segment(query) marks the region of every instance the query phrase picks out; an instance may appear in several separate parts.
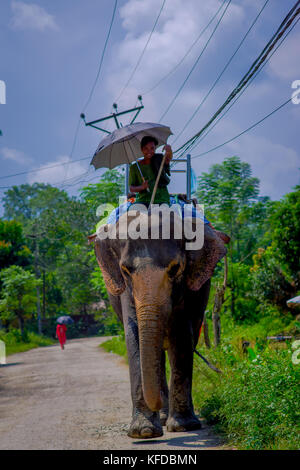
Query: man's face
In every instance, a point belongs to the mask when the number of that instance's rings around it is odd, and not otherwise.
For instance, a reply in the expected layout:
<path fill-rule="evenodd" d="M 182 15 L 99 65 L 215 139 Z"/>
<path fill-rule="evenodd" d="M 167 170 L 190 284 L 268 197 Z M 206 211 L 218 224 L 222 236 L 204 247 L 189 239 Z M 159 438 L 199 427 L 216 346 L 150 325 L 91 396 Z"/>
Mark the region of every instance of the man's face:
<path fill-rule="evenodd" d="M 155 153 L 156 147 L 154 142 L 149 142 L 141 149 L 143 154 L 146 159 L 152 158 Z"/>

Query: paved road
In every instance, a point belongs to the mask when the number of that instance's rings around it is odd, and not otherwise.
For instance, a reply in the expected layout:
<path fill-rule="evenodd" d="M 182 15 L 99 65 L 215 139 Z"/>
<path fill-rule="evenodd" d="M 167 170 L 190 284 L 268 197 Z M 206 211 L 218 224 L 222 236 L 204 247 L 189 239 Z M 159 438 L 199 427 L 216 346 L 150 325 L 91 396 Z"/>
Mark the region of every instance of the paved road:
<path fill-rule="evenodd" d="M 57 345 L 35 349 L 27 352 L 8 356 L 6 366 L 0 366 L 0 449 L 19 450 L 36 449 L 69 449 L 136 450 L 140 449 L 155 450 L 179 450 L 222 449 L 220 442 L 212 433 L 209 427 L 205 426 L 202 430 L 185 433 L 167 433 L 164 427 L 164 434 L 161 438 L 146 440 L 137 440 L 127 437 L 127 431 L 131 416 L 131 405 L 128 368 L 123 359 L 111 353 L 107 353 L 97 346 L 107 338 L 89 338 L 68 341 L 63 352 Z"/>

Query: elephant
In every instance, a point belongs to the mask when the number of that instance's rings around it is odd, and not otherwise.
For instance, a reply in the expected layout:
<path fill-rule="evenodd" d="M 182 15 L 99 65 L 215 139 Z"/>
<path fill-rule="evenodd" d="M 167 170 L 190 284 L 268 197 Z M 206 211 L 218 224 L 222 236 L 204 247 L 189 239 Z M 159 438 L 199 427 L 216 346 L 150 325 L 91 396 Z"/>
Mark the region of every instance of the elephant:
<path fill-rule="evenodd" d="M 154 224 L 160 230 L 158 238 L 151 238 L 150 228 L 147 237 L 133 238 L 124 236 L 121 218 L 114 227 L 107 225 L 103 226 L 94 241 L 95 254 L 108 291 L 111 304 L 124 326 L 129 368 L 132 404 L 132 420 L 127 435 L 132 438 L 154 438 L 163 435 L 163 425 L 171 432 L 195 430 L 201 428 L 201 424 L 194 411 L 192 397 L 193 353 L 198 341 L 200 329 L 208 300 L 210 288 L 210 279 L 217 263 L 227 252 L 223 241 L 211 227 L 202 223 L 204 235 L 204 243 L 201 249 L 187 251 L 184 237 L 175 238 L 176 227 L 183 222 L 174 216 L 170 220 L 170 235 L 167 240 L 162 237 L 163 214 L 153 220 L 149 212 L 143 216 L 149 221 L 149 227 Z M 165 366 L 166 351 L 169 359 L 171 372 L 170 390 L 167 383 Z M 127 213 L 128 227 L 140 213 Z M 109 236 L 114 228 L 114 236 Z M 191 220 L 192 227 L 195 221 Z"/>

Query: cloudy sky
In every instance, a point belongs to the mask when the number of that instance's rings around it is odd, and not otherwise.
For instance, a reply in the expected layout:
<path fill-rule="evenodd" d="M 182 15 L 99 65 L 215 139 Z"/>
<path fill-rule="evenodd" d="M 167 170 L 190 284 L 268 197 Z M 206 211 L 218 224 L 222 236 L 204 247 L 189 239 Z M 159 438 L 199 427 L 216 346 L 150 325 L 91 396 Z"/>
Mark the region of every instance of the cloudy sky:
<path fill-rule="evenodd" d="M 24 172 L 17 177 L 0 179 L 0 197 L 7 186 L 38 181 L 56 184 L 74 194 L 84 182 L 96 182 L 102 172 L 90 166 L 90 160 L 103 134 L 80 123 L 76 134 L 80 113 L 84 110 L 88 121 L 109 115 L 116 99 L 119 111 L 135 107 L 139 93 L 143 96 L 144 109 L 137 120 L 157 122 L 163 117 L 162 122 L 171 127 L 174 135 L 169 140 L 175 150 L 197 132 L 210 118 L 247 71 L 294 4 L 296 0 L 269 0 L 258 20 L 213 91 L 185 130 L 181 132 L 239 44 L 266 0 L 232 0 L 212 38 L 194 67 L 196 61 L 215 27 L 229 0 L 166 0 L 149 42 L 149 37 L 164 0 L 118 0 L 115 17 L 99 77 L 90 100 L 88 100 L 96 77 L 116 0 L 2 0 L 0 7 L 0 42 L 1 46 L 0 79 L 6 86 L 6 104 L 0 104 L 0 160 L 1 176 Z M 248 133 L 215 151 L 193 159 L 193 169 L 197 175 L 230 156 L 237 155 L 252 166 L 253 175 L 260 179 L 261 194 L 276 200 L 299 183 L 300 165 L 299 136 L 300 105 L 290 103 Z M 292 96 L 292 82 L 300 79 L 300 21 L 263 70 L 228 113 L 191 154 L 194 157 L 230 139 L 255 123 Z M 170 187 L 171 192 L 181 192 L 185 190 L 184 176 L 174 175 Z M 166 110 L 194 66 L 193 70 L 174 103 L 165 115 Z M 224 2 L 223 7 L 197 42 L 198 35 L 209 23 Z M 130 120 L 127 115 L 121 121 L 124 126 Z M 148 41 L 148 45 L 140 61 L 140 56 Z M 114 126 L 113 120 L 107 127 L 112 130 Z M 132 75 L 139 59 L 138 67 Z"/>

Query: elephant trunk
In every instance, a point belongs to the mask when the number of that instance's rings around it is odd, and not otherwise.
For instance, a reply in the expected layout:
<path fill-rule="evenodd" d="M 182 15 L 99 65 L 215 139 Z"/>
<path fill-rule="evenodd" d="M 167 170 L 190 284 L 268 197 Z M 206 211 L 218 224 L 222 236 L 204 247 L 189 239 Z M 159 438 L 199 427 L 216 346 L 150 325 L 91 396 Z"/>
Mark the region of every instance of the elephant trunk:
<path fill-rule="evenodd" d="M 161 355 L 162 351 L 164 334 L 163 333 L 164 329 L 161 319 L 161 313 L 158 308 L 154 308 L 151 305 L 151 309 L 142 307 L 137 310 L 139 332 L 140 350 L 140 356 L 143 392 L 144 398 L 147 405 L 151 411 L 157 411 L 163 407 L 161 392 Z"/>

